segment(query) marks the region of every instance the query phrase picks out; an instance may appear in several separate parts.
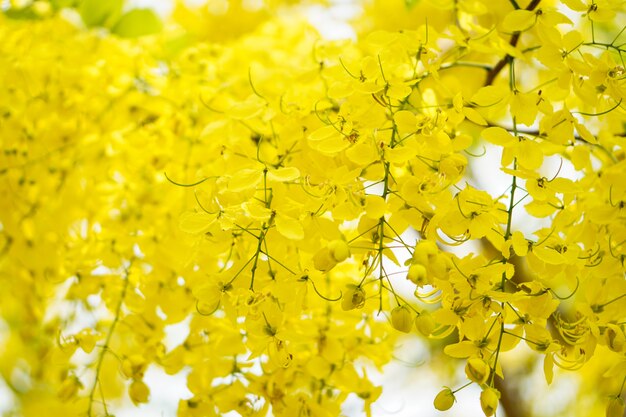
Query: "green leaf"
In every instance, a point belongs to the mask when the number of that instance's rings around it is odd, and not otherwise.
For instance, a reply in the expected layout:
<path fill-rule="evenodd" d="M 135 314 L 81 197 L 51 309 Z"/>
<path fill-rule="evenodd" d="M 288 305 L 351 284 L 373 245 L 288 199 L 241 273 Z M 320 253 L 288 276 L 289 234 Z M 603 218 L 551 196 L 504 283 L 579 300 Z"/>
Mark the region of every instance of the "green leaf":
<path fill-rule="evenodd" d="M 82 0 L 78 9 L 80 16 L 87 27 L 108 26 L 121 14 L 123 4 L 123 0 Z"/>
<path fill-rule="evenodd" d="M 112 32 L 120 36 L 128 38 L 134 38 L 159 32 L 162 28 L 162 23 L 159 17 L 150 9 L 133 9 L 122 16 L 112 29 Z"/>
<path fill-rule="evenodd" d="M 77 0 L 50 0 L 50 4 L 51 4 L 54 10 L 60 10 L 64 8 L 77 8 L 79 1 Z"/>
<path fill-rule="evenodd" d="M 421 0 L 405 0 L 405 4 L 406 8 L 410 10 L 411 9 L 417 5 L 417 3 Z"/>
<path fill-rule="evenodd" d="M 32 7 L 27 7 L 23 8 L 9 8 L 3 13 L 9 18 L 17 20 L 31 20 L 38 19 L 42 18 L 33 11 Z"/>

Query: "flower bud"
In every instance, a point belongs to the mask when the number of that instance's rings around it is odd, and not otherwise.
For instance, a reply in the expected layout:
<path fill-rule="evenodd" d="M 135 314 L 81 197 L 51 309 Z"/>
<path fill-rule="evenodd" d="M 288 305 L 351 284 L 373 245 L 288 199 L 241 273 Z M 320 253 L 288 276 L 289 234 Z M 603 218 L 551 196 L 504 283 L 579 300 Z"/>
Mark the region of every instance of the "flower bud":
<path fill-rule="evenodd" d="M 364 307 L 366 295 L 364 290 L 360 287 L 353 285 L 347 285 L 347 291 L 343 294 L 342 301 L 342 310 L 346 311 L 358 308 Z"/>
<path fill-rule="evenodd" d="M 142 355 L 136 354 L 128 357 L 123 360 L 121 368 L 122 372 L 126 377 L 135 379 L 139 379 L 143 378 L 144 373 L 148 365 L 145 358 Z"/>
<path fill-rule="evenodd" d="M 328 249 L 330 254 L 334 261 L 338 263 L 342 262 L 347 259 L 350 255 L 350 250 L 347 242 L 341 239 L 337 239 L 332 241 L 328 243 Z"/>
<path fill-rule="evenodd" d="M 438 393 L 433 402 L 435 408 L 440 411 L 445 411 L 451 408 L 455 402 L 455 398 L 454 394 L 451 389 L 446 387 Z"/>
<path fill-rule="evenodd" d="M 141 380 L 133 380 L 129 388 L 129 395 L 134 404 L 137 405 L 140 403 L 144 403 L 148 402 L 150 392 L 148 386 Z"/>
<path fill-rule="evenodd" d="M 612 397 L 609 401 L 607 405 L 606 412 L 606 417 L 621 417 L 624 415 L 625 407 L 624 399 L 618 396 L 616 397 Z"/>
<path fill-rule="evenodd" d="M 410 331 L 413 324 L 413 315 L 409 309 L 405 306 L 398 306 L 392 310 L 391 314 L 391 318 L 392 326 L 397 330 L 406 333 Z"/>
<path fill-rule="evenodd" d="M 415 326 L 418 331 L 423 335 L 427 337 L 430 336 L 436 327 L 436 323 L 432 317 L 427 311 L 424 311 L 418 315 L 415 320 Z"/>
<path fill-rule="evenodd" d="M 626 344 L 626 338 L 621 328 L 615 325 L 609 324 L 604 333 L 604 336 L 608 347 L 615 352 L 619 353 L 623 351 Z"/>
<path fill-rule="evenodd" d="M 274 340 L 269 343 L 268 348 L 268 355 L 270 360 L 275 366 L 285 368 L 289 367 L 293 357 L 291 353 L 288 352 L 286 344 L 281 340 L 274 338 Z"/>
<path fill-rule="evenodd" d="M 81 348 L 87 353 L 91 353 L 95 346 L 96 342 L 97 334 L 90 329 L 84 329 L 75 336 L 76 340 Z"/>
<path fill-rule="evenodd" d="M 321 271 L 326 272 L 330 270 L 336 266 L 337 262 L 331 254 L 328 247 L 324 247 L 317 252 L 313 257 L 313 262 L 316 269 Z"/>
<path fill-rule="evenodd" d="M 81 382 L 76 376 L 72 375 L 65 379 L 62 383 L 57 393 L 57 395 L 61 401 L 66 402 L 75 397 L 80 389 L 84 387 Z"/>
<path fill-rule="evenodd" d="M 465 373 L 470 380 L 479 384 L 483 384 L 487 382 L 491 372 L 490 366 L 481 358 L 474 357 L 468 359 L 465 369 Z"/>
<path fill-rule="evenodd" d="M 480 401 L 481 407 L 486 416 L 489 417 L 495 414 L 496 408 L 497 410 L 500 394 L 498 390 L 489 387 L 482 391 L 480 397 Z"/>

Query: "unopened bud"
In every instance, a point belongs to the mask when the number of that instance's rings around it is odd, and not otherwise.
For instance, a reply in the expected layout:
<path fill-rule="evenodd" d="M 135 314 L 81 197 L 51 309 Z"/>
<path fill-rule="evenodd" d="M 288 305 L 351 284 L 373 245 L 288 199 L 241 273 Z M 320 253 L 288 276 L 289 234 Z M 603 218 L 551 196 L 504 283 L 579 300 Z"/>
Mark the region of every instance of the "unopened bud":
<path fill-rule="evenodd" d="M 605 339 L 608 347 L 615 352 L 620 353 L 622 352 L 626 343 L 626 338 L 621 328 L 615 325 L 609 324 L 604 333 Z"/>
<path fill-rule="evenodd" d="M 623 399 L 620 395 L 616 397 L 612 397 L 609 401 L 607 405 L 606 412 L 606 417 L 623 417 L 625 409 L 625 404 Z"/>
<path fill-rule="evenodd" d="M 150 391 L 147 385 L 141 380 L 133 380 L 129 388 L 129 396 L 135 405 L 148 402 Z"/>
<path fill-rule="evenodd" d="M 465 369 L 465 373 L 470 380 L 479 384 L 483 384 L 487 382 L 491 372 L 490 366 L 481 358 L 474 357 L 468 359 Z"/>
<path fill-rule="evenodd" d="M 424 311 L 416 317 L 415 322 L 415 326 L 418 331 L 423 335 L 427 337 L 430 336 L 435 329 L 436 325 L 435 321 L 432 317 L 427 311 Z"/>
<path fill-rule="evenodd" d="M 365 292 L 361 287 L 353 285 L 347 285 L 347 291 L 343 294 L 342 301 L 342 310 L 346 311 L 358 308 L 362 308 L 364 305 L 366 296 Z"/>
<path fill-rule="evenodd" d="M 391 318 L 392 326 L 397 330 L 406 333 L 410 331 L 413 324 L 413 315 L 407 306 L 398 306 L 392 310 L 391 314 Z"/>
<path fill-rule="evenodd" d="M 66 379 L 64 380 L 59 389 L 57 393 L 58 396 L 61 401 L 66 402 L 75 397 L 80 389 L 84 387 L 81 382 L 75 375 L 71 375 Z"/>
<path fill-rule="evenodd" d="M 330 270 L 336 266 L 337 262 L 331 253 L 328 247 L 324 247 L 317 252 L 313 257 L 313 262 L 316 269 L 321 271 L 326 272 Z"/>
<path fill-rule="evenodd" d="M 338 263 L 342 262 L 347 259 L 350 255 L 350 250 L 347 242 L 341 239 L 337 239 L 332 241 L 328 243 L 328 249 L 333 259 Z"/>
<path fill-rule="evenodd" d="M 487 417 L 494 415 L 496 410 L 498 406 L 500 395 L 499 391 L 493 388 L 487 388 L 481 392 L 480 399 L 481 408 Z"/>
<path fill-rule="evenodd" d="M 454 394 L 451 389 L 446 387 L 438 393 L 433 402 L 435 408 L 440 411 L 445 411 L 451 408 L 455 402 L 455 398 Z"/>

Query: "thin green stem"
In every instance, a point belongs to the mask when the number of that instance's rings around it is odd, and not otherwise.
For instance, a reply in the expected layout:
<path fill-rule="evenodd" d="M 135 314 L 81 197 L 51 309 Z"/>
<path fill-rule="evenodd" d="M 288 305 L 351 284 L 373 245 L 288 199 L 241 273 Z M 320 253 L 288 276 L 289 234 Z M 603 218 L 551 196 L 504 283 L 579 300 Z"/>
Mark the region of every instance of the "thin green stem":
<path fill-rule="evenodd" d="M 111 325 L 103 346 L 98 357 L 95 373 L 95 379 L 90 391 L 87 413 L 87 417 L 92 417 L 93 401 L 96 389 L 100 382 L 99 377 L 105 355 L 108 351 L 110 347 L 110 342 L 120 317 L 122 307 L 126 294 L 129 282 L 129 272 L 126 268 L 123 279 L 123 285 L 119 301 L 116 307 L 114 319 Z"/>

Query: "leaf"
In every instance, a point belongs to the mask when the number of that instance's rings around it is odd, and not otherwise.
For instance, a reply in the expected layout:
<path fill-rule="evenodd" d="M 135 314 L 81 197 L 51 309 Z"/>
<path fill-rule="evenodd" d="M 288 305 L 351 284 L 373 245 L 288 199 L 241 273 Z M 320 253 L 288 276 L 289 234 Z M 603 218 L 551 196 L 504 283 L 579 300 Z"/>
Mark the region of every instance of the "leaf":
<path fill-rule="evenodd" d="M 75 8 L 78 2 L 78 0 L 50 0 L 50 3 L 55 10 L 59 10 L 65 8 L 73 7 Z"/>
<path fill-rule="evenodd" d="M 83 21 L 87 27 L 106 26 L 116 19 L 121 13 L 123 4 L 123 0 L 82 0 L 78 8 L 78 11 Z"/>
<path fill-rule="evenodd" d="M 22 8 L 10 8 L 2 13 L 10 19 L 21 20 L 30 20 L 39 19 L 40 17 L 33 9 L 32 7 L 26 7 Z"/>
<path fill-rule="evenodd" d="M 157 33 L 162 30 L 162 23 L 159 17 L 150 9 L 133 9 L 120 18 L 112 29 L 112 32 L 122 37 L 129 38 L 134 38 Z"/>

